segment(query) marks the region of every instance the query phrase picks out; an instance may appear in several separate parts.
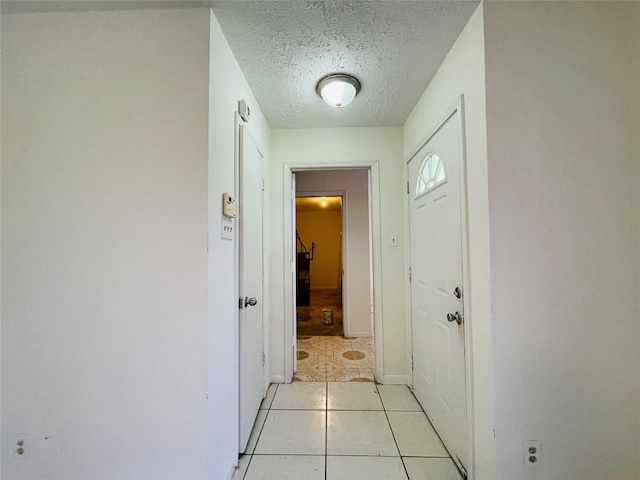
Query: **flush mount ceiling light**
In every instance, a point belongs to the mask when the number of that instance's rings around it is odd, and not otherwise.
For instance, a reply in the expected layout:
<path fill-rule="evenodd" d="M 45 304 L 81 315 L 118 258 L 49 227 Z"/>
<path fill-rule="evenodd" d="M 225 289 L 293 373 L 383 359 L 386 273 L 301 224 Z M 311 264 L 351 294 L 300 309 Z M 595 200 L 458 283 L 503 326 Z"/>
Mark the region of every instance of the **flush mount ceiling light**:
<path fill-rule="evenodd" d="M 360 82 L 353 76 L 346 74 L 331 74 L 321 79 L 318 83 L 316 89 L 318 94 L 331 106 L 339 108 L 348 104 L 353 100 L 360 90 L 361 86 Z"/>

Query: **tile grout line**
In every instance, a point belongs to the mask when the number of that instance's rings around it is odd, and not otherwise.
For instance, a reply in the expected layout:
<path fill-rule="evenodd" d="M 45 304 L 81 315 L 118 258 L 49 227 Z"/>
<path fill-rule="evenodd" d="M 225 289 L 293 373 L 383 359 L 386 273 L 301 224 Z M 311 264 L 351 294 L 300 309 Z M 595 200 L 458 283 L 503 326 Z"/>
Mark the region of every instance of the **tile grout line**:
<path fill-rule="evenodd" d="M 383 410 L 389 426 L 397 450 L 404 469 L 407 480 L 410 480 L 408 472 L 405 464 L 404 459 L 398 445 L 396 437 L 392 427 L 388 416 L 386 407 L 378 388 L 378 386 L 376 383 L 376 389 L 380 397 L 381 402 L 383 406 Z"/>
<path fill-rule="evenodd" d="M 325 382 L 325 449 L 324 464 L 325 468 L 324 469 L 324 480 L 327 480 L 327 474 L 328 452 L 328 382 Z"/>

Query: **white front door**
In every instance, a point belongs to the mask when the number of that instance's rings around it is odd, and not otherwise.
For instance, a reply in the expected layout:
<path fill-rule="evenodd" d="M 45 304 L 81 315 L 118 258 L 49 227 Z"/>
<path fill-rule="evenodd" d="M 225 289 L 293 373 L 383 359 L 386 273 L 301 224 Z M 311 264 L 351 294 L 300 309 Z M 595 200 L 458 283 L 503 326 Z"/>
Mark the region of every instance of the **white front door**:
<path fill-rule="evenodd" d="M 460 112 L 456 110 L 408 163 L 410 219 L 411 264 L 411 301 L 413 356 L 413 389 L 451 453 L 464 465 L 468 465 L 469 445 L 466 399 L 464 324 L 458 322 L 464 319 L 462 292 L 463 282 L 460 174 L 461 157 L 460 148 Z"/>
<path fill-rule="evenodd" d="M 240 404 L 240 438 L 239 453 L 244 452 L 263 397 L 264 369 L 263 352 L 263 177 L 263 158 L 247 128 L 240 125 L 240 187 L 238 215 L 240 244 L 239 249 L 240 281 L 239 290 L 240 294 L 239 307 L 240 372 L 239 376 L 240 388 L 239 394 Z"/>

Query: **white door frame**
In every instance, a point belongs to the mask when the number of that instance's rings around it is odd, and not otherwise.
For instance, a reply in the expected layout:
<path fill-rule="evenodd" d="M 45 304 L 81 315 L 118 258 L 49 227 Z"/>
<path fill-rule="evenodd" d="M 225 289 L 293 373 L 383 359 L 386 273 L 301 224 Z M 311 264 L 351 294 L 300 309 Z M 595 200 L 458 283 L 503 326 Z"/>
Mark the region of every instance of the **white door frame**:
<path fill-rule="evenodd" d="M 342 289 L 341 294 L 343 318 L 343 333 L 347 332 L 348 318 L 348 314 L 346 306 L 346 291 L 347 289 L 345 280 L 348 274 L 345 268 L 345 260 L 347 248 L 346 240 L 347 236 L 346 207 L 345 209 L 347 198 L 347 192 L 343 190 L 315 190 L 311 191 L 295 191 L 296 197 L 342 197 L 341 214 L 341 229 L 342 233 L 341 240 L 341 279 Z"/>
<path fill-rule="evenodd" d="M 290 189 L 292 173 L 306 171 L 352 169 L 363 169 L 369 171 L 370 208 L 373 282 L 373 300 L 375 367 L 374 375 L 376 379 L 383 379 L 383 348 L 381 266 L 380 195 L 379 161 L 358 163 L 338 162 L 329 164 L 283 164 L 283 180 L 284 198 L 283 202 L 284 216 L 284 266 L 284 343 L 285 347 L 284 356 L 284 379 L 287 384 L 292 381 L 294 370 L 294 356 L 296 341 L 295 334 L 295 297 L 293 296 L 295 267 L 295 244 L 287 239 L 295 238 L 293 234 L 295 228 L 292 222 L 293 215 Z"/>
<path fill-rule="evenodd" d="M 470 248 L 468 230 L 468 188 L 467 175 L 464 100 L 464 96 L 460 95 L 454 105 L 450 107 L 434 128 L 420 141 L 418 145 L 405 160 L 405 177 L 410 188 L 410 180 L 408 176 L 408 165 L 410 161 L 419 151 L 437 132 L 456 111 L 460 116 L 459 134 L 460 166 L 461 225 L 463 300 L 464 317 L 463 328 L 465 336 L 464 346 L 465 354 L 465 384 L 468 430 L 469 464 L 465 466 L 469 480 L 474 478 L 473 466 L 475 465 L 474 428 L 475 423 L 473 415 L 473 365 L 471 359 L 471 332 L 473 323 L 471 305 L 471 297 L 472 293 L 470 275 Z M 407 195 L 406 224 L 409 230 L 410 195 Z M 410 334 L 413 328 L 413 317 L 409 323 Z M 413 368 L 411 374 L 411 386 L 413 389 Z M 406 311 L 411 312 L 411 303 Z M 413 349 L 410 335 L 410 348 Z M 410 242 L 412 237 L 406 235 Z M 410 247 L 407 251 L 410 257 Z"/>

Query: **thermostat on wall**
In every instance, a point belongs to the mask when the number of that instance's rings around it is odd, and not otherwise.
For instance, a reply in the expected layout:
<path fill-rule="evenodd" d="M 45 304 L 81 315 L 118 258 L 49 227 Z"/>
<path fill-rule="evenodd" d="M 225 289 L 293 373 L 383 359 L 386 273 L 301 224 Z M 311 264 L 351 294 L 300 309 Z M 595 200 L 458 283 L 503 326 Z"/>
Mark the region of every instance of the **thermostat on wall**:
<path fill-rule="evenodd" d="M 230 218 L 236 218 L 237 206 L 236 199 L 229 194 L 224 192 L 223 197 L 223 216 Z"/>

